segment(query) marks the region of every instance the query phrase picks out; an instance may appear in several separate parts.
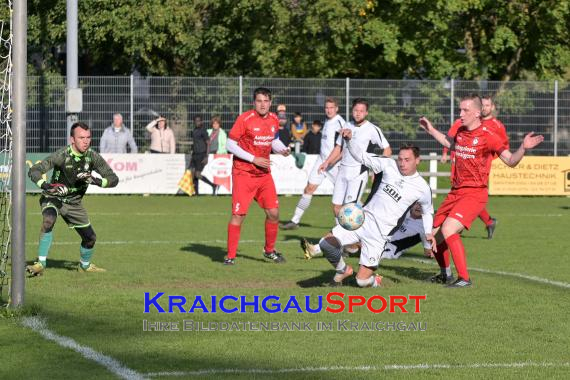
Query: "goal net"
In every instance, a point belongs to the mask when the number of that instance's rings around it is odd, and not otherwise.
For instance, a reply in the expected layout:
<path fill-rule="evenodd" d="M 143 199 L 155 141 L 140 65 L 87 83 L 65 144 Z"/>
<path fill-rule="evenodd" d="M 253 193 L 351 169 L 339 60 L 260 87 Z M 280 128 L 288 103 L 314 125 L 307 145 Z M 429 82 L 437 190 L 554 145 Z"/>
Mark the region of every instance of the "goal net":
<path fill-rule="evenodd" d="M 12 104 L 11 88 L 12 60 L 12 1 L 5 1 L 0 6 L 0 95 L 1 99 L 0 114 L 0 301 L 7 301 L 9 293 L 9 274 L 8 263 L 10 255 L 11 215 L 11 201 L 10 184 L 12 168 L 12 135 L 11 126 Z"/>

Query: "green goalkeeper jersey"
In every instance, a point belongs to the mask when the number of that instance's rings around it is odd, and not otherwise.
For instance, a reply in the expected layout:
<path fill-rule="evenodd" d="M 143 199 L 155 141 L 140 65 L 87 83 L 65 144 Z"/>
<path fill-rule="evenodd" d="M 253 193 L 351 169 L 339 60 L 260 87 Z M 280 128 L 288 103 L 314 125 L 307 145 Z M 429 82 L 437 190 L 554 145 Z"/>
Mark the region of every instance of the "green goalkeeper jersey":
<path fill-rule="evenodd" d="M 117 176 L 101 156 L 90 148 L 82 154 L 74 151 L 71 146 L 67 146 L 58 150 L 31 167 L 28 174 L 31 180 L 40 187 L 46 182 L 43 176 L 53 168 L 53 172 L 50 183 L 54 184 L 56 183 L 64 185 L 69 189 L 69 194 L 56 197 L 67 203 L 77 203 L 81 201 L 90 183 L 76 177 L 81 173 L 90 173 L 94 171 L 102 177 L 102 187 L 114 187 L 118 184 L 119 180 Z"/>

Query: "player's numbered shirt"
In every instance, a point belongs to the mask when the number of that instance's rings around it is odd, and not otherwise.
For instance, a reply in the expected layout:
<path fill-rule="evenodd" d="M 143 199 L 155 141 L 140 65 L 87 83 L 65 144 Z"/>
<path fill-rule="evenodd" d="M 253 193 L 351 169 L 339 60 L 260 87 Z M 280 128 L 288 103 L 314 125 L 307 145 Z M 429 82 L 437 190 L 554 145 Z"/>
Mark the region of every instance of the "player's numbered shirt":
<path fill-rule="evenodd" d="M 250 110 L 240 115 L 237 119 L 229 133 L 229 138 L 237 142 L 241 148 L 255 156 L 269 159 L 272 148 L 272 143 L 276 136 L 278 129 L 278 119 L 276 115 L 270 112 L 262 117 L 254 110 Z M 262 168 L 255 165 L 238 157 L 233 156 L 233 171 L 245 173 L 256 176 L 270 173 L 270 168 Z"/>
<path fill-rule="evenodd" d="M 361 126 L 356 126 L 352 123 L 347 123 L 345 128 L 352 130 L 352 134 L 351 143 L 357 145 L 362 152 L 371 151 L 376 146 L 381 149 L 385 149 L 390 146 L 379 127 L 366 120 Z M 360 167 L 361 163 L 356 160 L 345 148 L 342 153 L 341 166 L 354 167 Z M 344 145 L 344 140 L 342 136 L 338 136 L 336 144 L 339 145 Z"/>
<path fill-rule="evenodd" d="M 334 147 L 341 130 L 345 127 L 346 123 L 344 119 L 339 115 L 337 115 L 332 118 L 325 121 L 322 131 L 321 147 L 320 152 L 320 156 L 324 162 L 328 158 Z"/>
<path fill-rule="evenodd" d="M 505 144 L 498 135 L 485 126 L 481 126 L 471 131 L 462 126 L 458 130 L 451 148 L 454 153 L 452 160 L 452 188 L 456 189 L 469 187 L 476 188 L 486 188 L 488 184 L 489 173 L 492 161 L 495 156 L 499 156 L 506 148 Z"/>
<path fill-rule="evenodd" d="M 375 176 L 379 180 L 373 184 L 370 196 L 364 207 L 365 218 L 374 222 L 383 236 L 388 237 L 394 234 L 402 224 L 413 204 L 417 201 L 422 206 L 422 220 L 424 231 L 431 233 L 433 221 L 433 209 L 431 188 L 418 172 L 408 176 L 404 176 L 400 172 L 394 159 L 354 150 L 350 154 L 357 153 L 363 165 L 371 169 L 376 173 L 384 172 L 382 176 Z M 352 139 L 349 145 L 347 150 L 351 149 Z"/>

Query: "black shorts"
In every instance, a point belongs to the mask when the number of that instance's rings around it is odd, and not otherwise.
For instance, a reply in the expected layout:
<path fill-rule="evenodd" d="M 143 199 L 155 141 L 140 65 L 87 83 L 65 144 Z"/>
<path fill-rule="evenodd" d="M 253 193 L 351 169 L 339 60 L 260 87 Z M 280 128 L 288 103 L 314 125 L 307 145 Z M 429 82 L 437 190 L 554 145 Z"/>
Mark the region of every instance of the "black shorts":
<path fill-rule="evenodd" d="M 196 153 L 198 154 L 193 154 L 191 158 L 190 167 L 196 171 L 200 171 L 199 172 L 203 171 L 204 167 L 205 167 L 205 163 L 203 163 L 208 156 L 208 154 L 206 153 Z"/>

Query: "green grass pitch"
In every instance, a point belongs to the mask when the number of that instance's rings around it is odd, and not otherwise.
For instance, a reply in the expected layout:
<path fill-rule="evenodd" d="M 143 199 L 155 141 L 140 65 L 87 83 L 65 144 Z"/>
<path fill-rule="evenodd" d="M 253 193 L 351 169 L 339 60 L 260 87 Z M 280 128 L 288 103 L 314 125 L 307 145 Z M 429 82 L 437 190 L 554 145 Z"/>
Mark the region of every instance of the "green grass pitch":
<path fill-rule="evenodd" d="M 186 296 L 237 295 L 315 296 L 338 290 L 321 286 L 334 275 L 325 259 L 303 260 L 298 240 L 302 235 L 316 240 L 331 228 L 330 197 L 315 197 L 299 231 L 279 231 L 277 248 L 288 258 L 284 266 L 263 261 L 261 254 L 263 243 L 263 212 L 254 204 L 243 226 L 237 264 L 233 267 L 222 266 L 230 204 L 230 197 L 89 196 L 84 199 L 98 238 L 93 262 L 109 271 L 102 274 L 81 274 L 74 271 L 79 257 L 79 237 L 58 220 L 45 276 L 26 279 L 26 314 L 42 317 L 50 331 L 110 357 L 140 375 L 160 379 L 183 378 L 269 378 L 273 379 L 400 378 L 568 378 L 570 371 L 570 288 L 563 286 L 570 283 L 570 198 L 491 197 L 488 211 L 499 220 L 494 240 L 488 241 L 480 220 L 464 236 L 469 267 L 483 270 L 471 272 L 474 285 L 471 289 L 448 289 L 423 281 L 437 270 L 435 264 L 415 261 L 424 258 L 418 245 L 398 261 L 383 261 L 379 271 L 385 278 L 385 288 L 365 289 L 347 285 L 339 290 L 356 296 L 426 294 L 420 314 L 373 314 L 361 307 L 354 314 L 260 313 L 173 314 L 143 313 L 144 292 Z M 0 379 L 76 379 L 117 378 L 109 369 L 22 326 L 22 318 L 0 315 Z M 186 318 L 198 321 L 309 322 L 313 324 L 347 319 L 357 322 L 421 322 L 427 325 L 426 331 L 401 331 L 143 332 L 143 320 L 181 322 Z M 27 260 L 32 261 L 36 255 L 40 216 L 37 196 L 29 196 L 27 218 Z M 282 221 L 290 217 L 299 197 L 280 197 Z M 350 257 L 349 262 L 356 266 L 359 259 Z M 534 276 L 528 280 L 517 275 Z"/>

